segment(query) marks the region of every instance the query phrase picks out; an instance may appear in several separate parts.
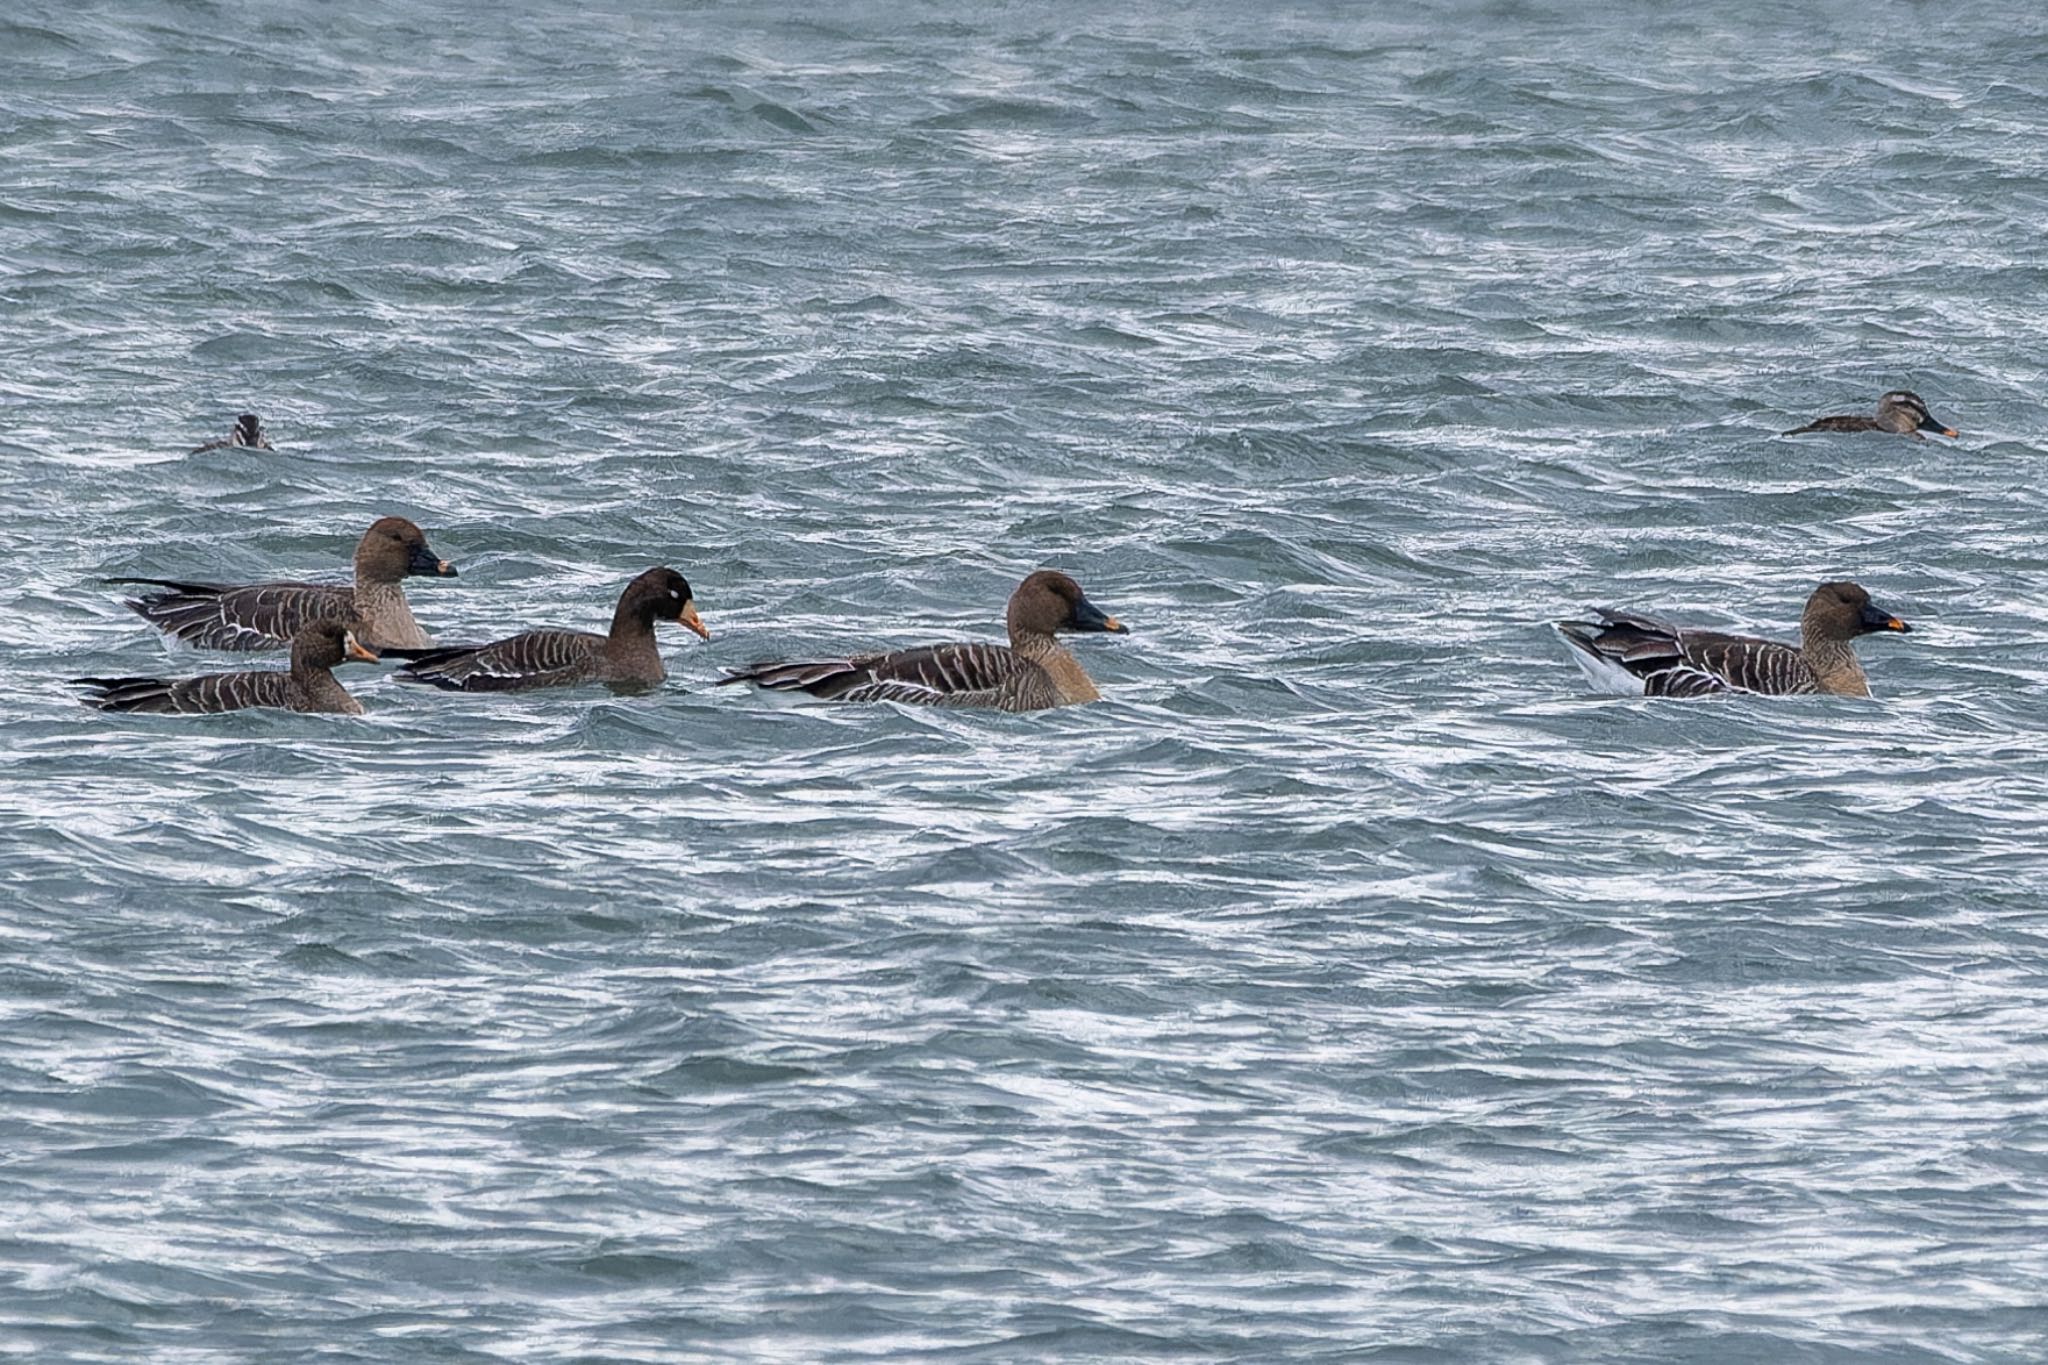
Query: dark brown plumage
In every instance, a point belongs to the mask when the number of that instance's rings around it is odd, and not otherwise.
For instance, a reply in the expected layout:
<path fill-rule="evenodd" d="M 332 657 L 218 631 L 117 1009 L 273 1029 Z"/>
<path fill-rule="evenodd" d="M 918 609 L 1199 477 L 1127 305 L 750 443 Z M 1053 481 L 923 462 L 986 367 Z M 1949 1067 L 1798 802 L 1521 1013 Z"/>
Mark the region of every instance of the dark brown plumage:
<path fill-rule="evenodd" d="M 256 413 L 242 413 L 228 437 L 209 441 L 193 448 L 192 453 L 199 453 L 221 448 L 244 447 L 274 450 Z"/>
<path fill-rule="evenodd" d="M 112 583 L 156 586 L 168 591 L 126 601 L 126 605 L 168 634 L 196 647 L 242 651 L 285 648 L 301 625 L 316 619 L 354 622 L 364 642 L 373 647 L 429 647 L 434 643 L 412 615 L 401 585 L 406 576 L 456 577 L 455 566 L 435 557 L 419 527 L 403 517 L 385 517 L 370 525 L 354 553 L 354 586 L 288 582 L 271 582 L 241 586 L 129 577 L 110 579 Z"/>
<path fill-rule="evenodd" d="M 1764 639 L 1682 628 L 1651 617 L 1603 608 L 1598 622 L 1566 621 L 1557 625 L 1588 677 L 1606 690 L 1650 696 L 1693 697 L 1728 693 L 1869 695 L 1867 679 L 1851 643 L 1856 636 L 1875 631 L 1906 633 L 1912 629 L 1892 612 L 1873 605 L 1867 592 L 1854 582 L 1830 582 L 1815 588 L 1802 615 L 1802 644 L 1798 647 Z"/>
<path fill-rule="evenodd" d="M 485 645 L 399 652 L 413 659 L 398 672 L 399 681 L 428 684 L 447 690 L 474 692 L 521 690 L 602 682 L 614 686 L 652 686 L 667 677 L 652 628 L 657 620 L 678 622 L 708 641 L 711 635 L 698 616 L 687 580 L 671 568 L 655 567 L 636 577 L 620 596 L 608 635 L 558 630 L 531 631 Z"/>
<path fill-rule="evenodd" d="M 1839 415 L 1823 417 L 1805 425 L 1782 433 L 1788 435 L 1815 432 L 1860 432 L 1875 431 L 1910 436 L 1924 441 L 1923 430 L 1954 438 L 1960 433 L 1933 418 L 1924 401 L 1916 393 L 1900 390 L 1887 393 L 1880 398 L 1875 416 L 1855 415 Z"/>
<path fill-rule="evenodd" d="M 822 660 L 765 663 L 727 675 L 719 684 L 748 683 L 773 692 L 803 694 L 821 701 L 852 702 L 892 701 L 906 704 L 1030 711 L 1098 700 L 1100 694 L 1080 664 L 1054 637 L 1059 631 L 1128 633 L 1126 628 L 1088 600 L 1075 580 L 1063 573 L 1042 570 L 1027 577 L 1011 595 L 1006 615 L 1010 646 L 981 643 L 942 644 Z"/>
<path fill-rule="evenodd" d="M 103 711 L 164 714 L 209 714 L 263 707 L 318 713 L 361 714 L 364 708 L 334 679 L 331 669 L 347 659 L 374 661 L 378 656 L 360 644 L 344 622 L 322 618 L 303 625 L 293 636 L 290 667 L 287 671 L 219 673 L 177 680 L 145 677 L 91 677 L 71 680 L 98 692 L 85 703 Z"/>

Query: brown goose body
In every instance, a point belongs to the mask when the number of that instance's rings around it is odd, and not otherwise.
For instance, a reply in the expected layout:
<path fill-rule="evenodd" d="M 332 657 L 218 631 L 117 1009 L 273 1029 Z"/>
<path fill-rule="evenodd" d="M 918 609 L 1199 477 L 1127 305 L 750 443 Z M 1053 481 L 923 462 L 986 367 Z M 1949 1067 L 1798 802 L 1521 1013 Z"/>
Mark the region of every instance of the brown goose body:
<path fill-rule="evenodd" d="M 710 634 L 697 614 L 688 582 L 672 569 L 657 566 L 636 577 L 620 595 L 609 634 L 556 630 L 531 631 L 479 646 L 410 651 L 411 659 L 398 673 L 398 680 L 466 692 L 514 691 L 598 683 L 621 687 L 645 687 L 660 683 L 667 677 L 652 627 L 657 620 L 678 622 L 708 640 Z"/>
<path fill-rule="evenodd" d="M 1024 712 L 1095 701 L 1101 695 L 1081 665 L 1054 637 L 1059 630 L 1128 633 L 1125 627 L 1089 602 L 1076 582 L 1065 574 L 1042 570 L 1027 577 L 1011 595 L 1007 616 L 1010 646 L 981 643 L 941 644 L 815 660 L 765 663 L 727 675 L 719 685 L 747 683 L 765 690 L 834 702 L 892 702 L 949 707 L 969 707 Z"/>
<path fill-rule="evenodd" d="M 1931 431 L 1954 439 L 1959 433 L 1934 418 L 1923 399 L 1910 391 L 1898 390 L 1887 393 L 1880 398 L 1875 415 L 1837 415 L 1821 417 L 1806 425 L 1781 433 L 1787 435 L 1817 432 L 1882 432 L 1924 440 L 1923 431 Z"/>
<path fill-rule="evenodd" d="M 364 642 L 372 647 L 428 648 L 434 642 L 413 616 L 401 585 L 406 576 L 454 577 L 455 566 L 434 556 L 418 526 L 405 518 L 385 517 L 367 529 L 355 552 L 354 585 L 281 582 L 235 585 L 143 578 L 115 578 L 110 582 L 161 587 L 166 591 L 126 601 L 130 608 L 172 637 L 201 648 L 242 651 L 270 650 L 287 646 L 300 626 L 319 619 L 353 623 Z"/>
<path fill-rule="evenodd" d="M 193 448 L 191 453 L 199 453 L 222 448 L 256 448 L 266 450 L 274 450 L 257 414 L 244 412 L 238 418 L 228 437 L 209 441 Z"/>
<path fill-rule="evenodd" d="M 1909 632 L 1911 628 L 1891 612 L 1873 605 L 1866 590 L 1851 582 L 1821 584 L 1810 597 L 1802 619 L 1802 644 L 1796 646 L 1760 638 L 1678 627 L 1656 618 L 1622 611 L 1600 610 L 1598 622 L 1568 621 L 1557 625 L 1589 679 L 1604 689 L 1631 695 L 1684 698 L 1737 693 L 1764 695 L 1819 694 L 1869 696 L 1868 681 L 1850 641 L 1871 631 Z"/>
<path fill-rule="evenodd" d="M 378 655 L 363 647 L 341 621 L 321 620 L 304 624 L 293 637 L 290 668 L 284 671 L 218 673 L 183 679 L 139 677 L 101 677 L 73 679 L 73 683 L 96 690 L 86 703 L 102 711 L 161 714 L 213 714 L 252 708 L 273 708 L 312 713 L 361 714 L 364 708 L 335 678 L 331 670 L 346 659 L 375 660 Z"/>

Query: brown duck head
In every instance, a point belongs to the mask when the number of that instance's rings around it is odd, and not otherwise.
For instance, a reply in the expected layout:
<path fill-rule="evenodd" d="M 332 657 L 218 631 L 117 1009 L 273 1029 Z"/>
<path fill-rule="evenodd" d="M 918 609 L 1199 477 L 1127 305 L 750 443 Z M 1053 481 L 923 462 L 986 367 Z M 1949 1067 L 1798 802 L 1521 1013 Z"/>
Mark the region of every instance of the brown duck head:
<path fill-rule="evenodd" d="M 1059 571 L 1038 571 L 1025 578 L 1011 595 L 1006 614 L 1007 631 L 1013 643 L 1025 638 L 1048 638 L 1060 631 L 1129 633 L 1126 627 L 1092 603 L 1072 577 Z"/>
<path fill-rule="evenodd" d="M 357 579 L 372 582 L 395 583 L 407 576 L 457 576 L 455 565 L 435 557 L 419 527 L 408 519 L 393 516 L 379 519 L 365 532 L 354 554 Z"/>
<path fill-rule="evenodd" d="M 1866 590 L 1853 581 L 1822 583 L 1811 595 L 1802 616 L 1802 634 L 1808 642 L 1844 643 L 1862 634 L 1876 632 L 1910 633 L 1911 627 L 1895 614 L 1874 604 Z"/>
<path fill-rule="evenodd" d="M 377 662 L 380 656 L 360 643 L 349 624 L 332 618 L 321 618 L 306 623 L 292 636 L 291 667 L 297 672 L 307 668 L 330 669 L 346 661 Z"/>
<path fill-rule="evenodd" d="M 1931 432 L 1953 438 L 1958 436 L 1958 432 L 1933 418 L 1925 402 L 1916 394 L 1910 391 L 1899 390 L 1884 394 L 1878 402 L 1877 422 L 1883 429 L 1900 434 L 1911 434 L 1917 431 Z"/>

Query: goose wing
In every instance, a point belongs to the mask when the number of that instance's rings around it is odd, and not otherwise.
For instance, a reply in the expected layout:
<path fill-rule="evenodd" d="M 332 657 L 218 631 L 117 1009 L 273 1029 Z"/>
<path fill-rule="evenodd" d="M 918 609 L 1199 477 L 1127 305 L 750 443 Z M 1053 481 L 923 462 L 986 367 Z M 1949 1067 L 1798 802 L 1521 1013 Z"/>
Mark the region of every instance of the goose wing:
<path fill-rule="evenodd" d="M 411 658 L 398 672 L 399 681 L 428 684 L 448 690 L 474 692 L 516 690 L 573 684 L 588 680 L 606 642 L 605 636 L 582 632 L 544 630 L 526 633 L 480 646 L 463 646 L 415 651 L 385 650 L 384 654 Z"/>
<path fill-rule="evenodd" d="M 285 672 L 232 672 L 175 680 L 142 677 L 88 678 L 73 679 L 74 683 L 95 689 L 99 695 L 87 699 L 86 703 L 104 711 L 155 714 L 212 714 L 259 707 L 290 708 L 290 675 Z"/>
<path fill-rule="evenodd" d="M 1800 650 L 1788 644 L 1752 637 L 1688 630 L 1679 632 L 1680 659 L 1667 671 L 1658 695 L 1693 696 L 1721 690 L 1766 695 L 1812 694 L 1818 691 L 1818 682 Z"/>
<path fill-rule="evenodd" d="M 1861 415 L 1836 415 L 1819 418 L 1803 426 L 1786 431 L 1783 435 L 1800 434 L 1815 432 L 1854 432 L 1882 430 L 1881 425 L 1872 417 Z"/>
<path fill-rule="evenodd" d="M 1005 646 L 981 643 L 935 645 L 834 659 L 764 664 L 729 674 L 719 684 L 748 683 L 773 691 L 805 693 L 820 700 L 855 702 L 890 701 L 913 705 L 1004 707 L 1043 681 L 1044 669 Z"/>
<path fill-rule="evenodd" d="M 1568 641 L 1600 665 L 1639 680 L 1644 696 L 1697 697 L 1732 692 L 1787 694 L 1817 692 L 1817 683 L 1798 648 L 1764 639 L 1680 628 L 1653 617 L 1610 609 L 1598 611 L 1600 622 L 1562 622 L 1558 628 Z"/>
<path fill-rule="evenodd" d="M 126 601 L 126 605 L 167 634 L 200 648 L 245 651 L 286 648 L 300 626 L 317 619 L 349 620 L 354 614 L 353 594 L 347 586 L 281 582 L 238 586 L 140 578 L 115 578 L 109 582 L 157 587 L 167 590 Z"/>

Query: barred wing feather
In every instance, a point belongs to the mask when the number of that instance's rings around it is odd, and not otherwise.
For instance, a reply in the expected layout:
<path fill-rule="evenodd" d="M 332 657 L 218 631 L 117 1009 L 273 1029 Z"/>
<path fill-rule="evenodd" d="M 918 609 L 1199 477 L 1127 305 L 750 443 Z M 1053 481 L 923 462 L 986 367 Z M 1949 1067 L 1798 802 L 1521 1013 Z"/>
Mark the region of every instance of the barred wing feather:
<path fill-rule="evenodd" d="M 936 645 L 836 659 L 766 664 L 728 675 L 720 685 L 745 682 L 774 691 L 799 691 L 821 700 L 856 702 L 889 701 L 912 705 L 1012 708 L 1048 683 L 1041 667 L 1004 646 L 982 643 Z"/>
<path fill-rule="evenodd" d="M 347 586 L 281 582 L 240 586 L 135 578 L 116 578 L 111 582 L 159 587 L 168 591 L 128 600 L 125 605 L 169 635 L 196 647 L 221 650 L 252 651 L 287 648 L 295 631 L 308 622 L 321 619 L 348 620 L 354 613 L 353 594 Z"/>
<path fill-rule="evenodd" d="M 282 672 L 240 672 L 214 674 L 178 680 L 150 678 L 82 678 L 74 681 L 100 689 L 101 695 L 91 700 L 91 704 L 104 711 L 156 714 L 212 714 L 259 707 L 290 707 L 290 675 Z"/>
<path fill-rule="evenodd" d="M 583 632 L 534 631 L 476 647 L 449 647 L 418 652 L 397 674 L 401 681 L 424 683 L 450 690 L 473 692 L 519 690 L 567 684 L 584 680 L 603 651 L 606 637 Z"/>
<path fill-rule="evenodd" d="M 1615 684 L 1633 678 L 1644 695 L 1685 698 L 1736 692 L 1776 695 L 1817 693 L 1818 683 L 1800 650 L 1788 645 L 1758 638 L 1679 628 L 1656 618 L 1614 610 L 1600 610 L 1600 622 L 1563 622 L 1558 629 L 1593 666 L 1588 670 Z"/>
<path fill-rule="evenodd" d="M 1679 670 L 1710 676 L 1718 685 L 1710 690 L 1727 690 L 1766 695 L 1812 694 L 1819 691 L 1816 677 L 1799 649 L 1786 644 L 1757 638 L 1685 630 L 1679 636 L 1684 658 Z M 1661 694 L 1675 696 L 1700 695 L 1696 692 L 1668 690 Z M 1681 679 L 1674 679 L 1672 686 L 1679 686 Z"/>

